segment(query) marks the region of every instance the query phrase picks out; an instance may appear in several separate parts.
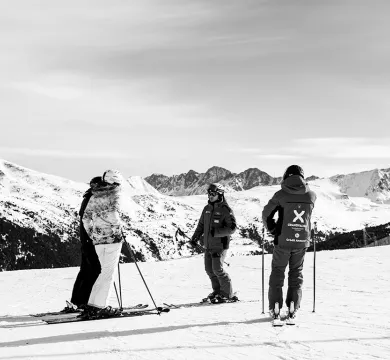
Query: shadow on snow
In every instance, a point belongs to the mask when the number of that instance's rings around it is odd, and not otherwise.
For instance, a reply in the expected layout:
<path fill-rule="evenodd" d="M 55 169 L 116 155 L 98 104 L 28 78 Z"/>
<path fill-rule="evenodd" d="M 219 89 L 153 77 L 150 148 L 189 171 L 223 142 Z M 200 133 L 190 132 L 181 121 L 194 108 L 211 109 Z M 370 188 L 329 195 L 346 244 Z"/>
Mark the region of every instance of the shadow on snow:
<path fill-rule="evenodd" d="M 119 331 L 103 331 L 52 336 L 19 340 L 10 342 L 4 342 L 0 343 L 0 348 L 15 347 L 28 345 L 47 344 L 59 343 L 94 339 L 114 337 L 121 337 L 135 335 L 139 335 L 159 333 L 186 329 L 194 327 L 201 327 L 220 326 L 236 324 L 246 324 L 269 323 L 270 321 L 268 317 L 253 320 L 241 321 L 228 321 L 213 323 L 205 323 L 163 327 L 150 328 L 146 329 Z M 315 340 L 305 339 L 305 343 L 338 342 L 342 341 L 381 340 L 390 339 L 390 336 L 380 336 L 378 337 L 361 337 L 363 338 L 354 337 L 335 339 Z M 242 346 L 273 345 L 274 342 L 266 341 L 249 344 L 230 344 L 231 347 Z M 134 351 L 147 351 L 166 350 L 170 348 L 149 348 L 145 349 L 134 349 Z M 300 341 L 291 341 L 288 343 L 300 343 Z M 182 348 L 189 348 L 193 347 L 189 345 L 187 346 L 182 346 Z M 211 345 L 203 347 L 215 347 L 220 345 Z M 175 347 L 175 349 L 179 349 L 181 347 Z"/>

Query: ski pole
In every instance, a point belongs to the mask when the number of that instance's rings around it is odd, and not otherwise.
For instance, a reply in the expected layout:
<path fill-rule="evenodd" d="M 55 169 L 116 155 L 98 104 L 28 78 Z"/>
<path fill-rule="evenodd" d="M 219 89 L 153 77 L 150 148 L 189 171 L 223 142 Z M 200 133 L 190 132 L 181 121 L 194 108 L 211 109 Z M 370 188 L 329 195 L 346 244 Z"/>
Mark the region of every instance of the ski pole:
<path fill-rule="evenodd" d="M 266 313 L 264 311 L 264 247 L 265 235 L 264 226 L 262 229 L 262 314 Z"/>
<path fill-rule="evenodd" d="M 122 292 L 121 280 L 120 271 L 120 264 L 118 261 L 118 276 L 119 286 L 120 302 L 120 308 L 123 309 Z"/>
<path fill-rule="evenodd" d="M 115 281 L 114 283 L 114 287 L 115 291 L 119 306 L 120 310 L 121 310 L 123 309 L 121 303 L 118 293 Z"/>
<path fill-rule="evenodd" d="M 132 257 L 139 273 L 149 294 L 156 309 L 159 316 L 163 310 L 161 307 L 157 307 L 157 306 L 151 293 L 148 286 L 147 285 L 145 280 L 139 267 L 133 251 L 127 241 L 125 237 L 122 229 L 121 228 L 121 233 L 123 238 Z"/>
<path fill-rule="evenodd" d="M 315 308 L 316 292 L 316 242 L 317 226 L 317 222 L 314 222 L 314 226 L 313 243 L 313 313 L 315 312 Z"/>

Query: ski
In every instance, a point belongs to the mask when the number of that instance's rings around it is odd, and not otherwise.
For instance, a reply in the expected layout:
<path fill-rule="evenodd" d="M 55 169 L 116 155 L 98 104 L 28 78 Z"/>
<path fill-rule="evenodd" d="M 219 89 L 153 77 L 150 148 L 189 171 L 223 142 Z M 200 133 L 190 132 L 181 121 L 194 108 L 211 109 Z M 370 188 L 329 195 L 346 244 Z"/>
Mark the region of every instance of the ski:
<path fill-rule="evenodd" d="M 82 311 L 83 310 L 79 309 L 72 312 L 63 312 L 59 311 L 55 312 L 50 312 L 34 314 L 30 314 L 30 316 L 34 317 L 38 317 L 57 316 L 70 316 L 70 317 L 74 316 L 78 316 Z M 123 310 L 139 309 L 143 309 L 148 307 L 150 305 L 146 304 L 144 304 L 140 303 L 142 304 L 137 304 L 133 306 L 124 307 Z"/>
<path fill-rule="evenodd" d="M 41 319 L 48 324 L 57 324 L 74 322 L 102 320 L 106 319 L 121 318 L 140 316 L 157 314 L 156 315 L 162 314 L 160 313 L 165 312 L 169 312 L 171 309 L 164 307 L 157 307 L 157 309 L 155 308 L 148 309 L 144 308 L 135 308 L 124 311 L 118 314 L 103 317 L 95 318 L 87 319 L 89 318 L 75 317 L 60 317 L 48 319 Z"/>
<path fill-rule="evenodd" d="M 241 302 L 245 302 L 243 303 L 250 302 L 256 302 L 259 300 L 236 300 L 232 301 L 218 302 L 214 303 L 207 300 L 205 301 L 202 300 L 201 302 L 183 303 L 182 304 L 164 303 L 162 304 L 164 305 L 171 309 L 189 308 L 196 307 L 216 306 L 218 305 L 231 304 Z"/>

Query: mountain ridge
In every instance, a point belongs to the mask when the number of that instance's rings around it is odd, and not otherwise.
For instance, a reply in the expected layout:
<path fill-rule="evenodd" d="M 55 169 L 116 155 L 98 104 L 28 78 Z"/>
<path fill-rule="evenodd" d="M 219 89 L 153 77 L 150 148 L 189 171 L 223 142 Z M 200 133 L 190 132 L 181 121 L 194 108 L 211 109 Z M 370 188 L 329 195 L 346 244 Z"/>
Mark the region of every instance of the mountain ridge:
<path fill-rule="evenodd" d="M 144 178 L 147 182 L 163 194 L 176 196 L 199 195 L 206 193 L 208 184 L 215 182 L 222 184 L 227 192 L 248 190 L 256 186 L 265 185 L 275 185 L 281 182 L 281 177 L 274 178 L 265 172 L 257 168 L 251 168 L 239 173 L 234 173 L 224 168 L 216 166 L 213 166 L 204 173 L 199 173 L 193 170 L 178 175 L 168 176 L 161 174 L 153 174 Z"/>
<path fill-rule="evenodd" d="M 0 160 L 0 251 L 0 270 L 12 270 L 25 268 L 77 266 L 79 261 L 79 221 L 78 212 L 83 194 L 88 187 L 87 183 L 78 183 L 61 177 L 40 173 L 9 162 Z M 162 194 L 155 189 L 142 178 L 135 176 L 126 179 L 126 199 L 123 210 L 122 219 L 127 240 L 131 245 L 138 260 L 145 261 L 158 261 L 194 255 L 198 252 L 189 245 L 187 238 L 174 236 L 178 227 L 191 237 L 203 208 L 207 202 L 206 194 L 194 196 L 170 196 Z M 377 225 L 387 223 L 390 205 L 374 203 L 367 197 L 351 197 L 342 192 L 338 184 L 328 179 L 315 179 L 310 181 L 310 185 L 317 195 L 317 201 L 312 221 L 318 221 L 318 230 L 325 234 L 361 229 L 366 224 Z M 281 188 L 278 184 L 267 186 L 255 186 L 251 189 L 238 191 L 233 189 L 225 195 L 236 216 L 238 228 L 232 237 L 230 256 L 256 254 L 261 251 L 253 234 L 262 234 L 261 211 L 272 195 Z M 203 179 L 204 189 L 215 176 L 228 178 L 233 174 L 215 167 Z M 182 183 L 194 186 L 196 171 L 191 171 L 186 183 L 183 176 Z M 272 237 L 265 235 L 266 250 L 272 249 Z M 378 178 L 369 172 L 358 181 L 374 178 Z M 125 254 L 121 260 L 130 261 Z M 249 178 L 251 173 L 246 174 Z"/>
<path fill-rule="evenodd" d="M 153 174 L 144 178 L 147 182 L 161 193 L 165 195 L 176 196 L 185 196 L 206 194 L 208 183 L 218 182 L 224 186 L 226 192 L 242 191 L 251 189 L 257 186 L 268 186 L 280 184 L 283 177 L 273 177 L 258 168 L 251 168 L 239 173 L 234 173 L 222 167 L 213 166 L 204 173 L 199 173 L 193 170 L 178 175 L 168 176 L 161 174 Z M 348 174 L 340 174 L 329 177 L 331 181 L 339 185 L 342 192 L 349 196 L 363 196 L 380 203 L 385 203 L 390 202 L 390 168 L 386 169 L 375 169 Z M 305 179 L 309 182 L 322 178 L 312 175 Z"/>

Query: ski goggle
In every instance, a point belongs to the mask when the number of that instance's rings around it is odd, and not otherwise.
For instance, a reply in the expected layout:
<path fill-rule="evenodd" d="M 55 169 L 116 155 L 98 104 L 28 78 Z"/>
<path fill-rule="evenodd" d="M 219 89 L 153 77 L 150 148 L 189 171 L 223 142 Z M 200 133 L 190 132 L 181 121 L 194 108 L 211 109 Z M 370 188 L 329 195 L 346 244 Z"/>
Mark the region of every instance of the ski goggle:
<path fill-rule="evenodd" d="M 213 196 L 219 195 L 218 194 L 216 191 L 208 190 L 208 195 Z"/>

